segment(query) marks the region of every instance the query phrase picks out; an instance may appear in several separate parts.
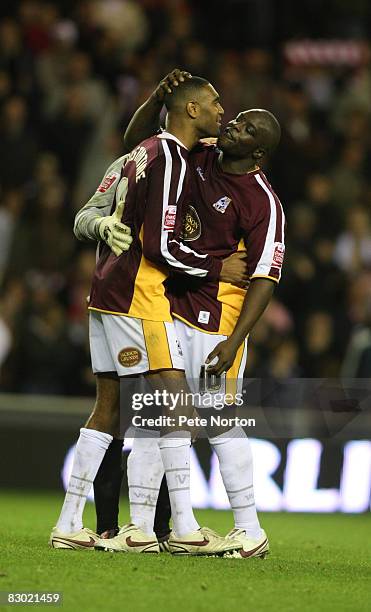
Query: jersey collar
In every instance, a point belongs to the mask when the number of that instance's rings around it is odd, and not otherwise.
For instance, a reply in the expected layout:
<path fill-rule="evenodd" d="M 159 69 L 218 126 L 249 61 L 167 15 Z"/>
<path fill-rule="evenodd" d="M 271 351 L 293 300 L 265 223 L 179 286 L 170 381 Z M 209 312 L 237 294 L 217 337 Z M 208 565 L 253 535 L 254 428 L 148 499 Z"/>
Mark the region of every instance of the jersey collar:
<path fill-rule="evenodd" d="M 175 141 L 178 145 L 187 150 L 189 149 L 180 141 L 180 140 L 170 133 L 166 131 L 163 131 L 162 133 L 158 135 L 158 138 L 165 139 L 167 139 Z"/>

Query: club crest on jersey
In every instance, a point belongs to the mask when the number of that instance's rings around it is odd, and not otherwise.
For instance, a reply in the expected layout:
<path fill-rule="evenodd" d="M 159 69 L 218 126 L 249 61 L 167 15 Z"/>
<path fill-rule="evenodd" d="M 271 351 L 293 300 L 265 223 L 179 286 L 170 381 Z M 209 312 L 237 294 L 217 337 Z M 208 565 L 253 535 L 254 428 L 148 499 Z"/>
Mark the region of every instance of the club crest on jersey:
<path fill-rule="evenodd" d="M 111 172 L 105 176 L 98 189 L 99 192 L 104 193 L 114 184 L 119 177 L 121 175 L 117 172 Z"/>
<path fill-rule="evenodd" d="M 139 146 L 126 156 L 124 163 L 124 166 L 129 162 L 133 161 L 136 165 L 136 184 L 140 179 L 145 177 L 145 169 L 147 165 L 148 159 L 147 151 L 144 146 Z"/>
<path fill-rule="evenodd" d="M 201 234 L 201 222 L 197 212 L 193 206 L 189 205 L 185 214 L 181 235 L 181 239 L 185 241 L 193 241 L 199 238 Z"/>
<path fill-rule="evenodd" d="M 223 214 L 224 214 L 227 208 L 231 201 L 231 198 L 227 197 L 228 196 L 224 196 L 212 205 L 219 212 Z"/>
<path fill-rule="evenodd" d="M 172 205 L 168 206 L 165 212 L 163 226 L 163 230 L 166 231 L 173 231 L 175 226 L 176 215 L 177 211 L 177 206 L 175 205 Z"/>
<path fill-rule="evenodd" d="M 285 248 L 284 244 L 280 243 L 281 242 L 276 242 L 274 245 L 273 263 L 273 267 L 276 267 L 281 268 L 283 263 Z"/>

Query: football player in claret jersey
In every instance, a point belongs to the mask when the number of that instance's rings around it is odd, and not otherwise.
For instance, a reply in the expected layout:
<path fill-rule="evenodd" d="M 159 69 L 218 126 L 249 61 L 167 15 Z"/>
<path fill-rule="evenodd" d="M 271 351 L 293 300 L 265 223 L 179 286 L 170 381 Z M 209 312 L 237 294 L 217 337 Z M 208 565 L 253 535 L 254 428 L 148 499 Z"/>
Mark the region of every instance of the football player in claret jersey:
<path fill-rule="evenodd" d="M 208 252 L 223 257 L 239 249 L 246 249 L 250 285 L 247 292 L 222 282 L 181 282 L 176 278 L 169 288 L 168 294 L 171 301 L 176 331 L 184 354 L 187 378 L 193 391 L 197 391 L 196 382 L 202 365 L 218 360 L 209 372 L 219 375 L 226 370 L 226 391 L 233 393 L 242 389 L 242 379 L 246 361 L 247 337 L 269 302 L 275 285 L 280 279 L 284 253 L 284 216 L 280 202 L 259 166 L 260 160 L 275 148 L 279 141 L 280 129 L 276 119 L 268 111 L 255 109 L 243 112 L 227 125 L 218 140 L 217 147 L 203 147 L 193 152 L 189 162 L 194 172 L 194 199 L 199 227 L 198 236 L 194 236 L 193 224 L 185 223 L 185 234 L 189 225 L 193 248 L 201 249 L 208 248 Z M 218 457 L 221 473 L 234 515 L 234 527 L 227 536 L 239 539 L 243 547 L 238 554 L 243 557 L 262 556 L 269 550 L 268 537 L 260 526 L 255 507 L 253 484 L 253 462 L 249 440 L 241 427 L 234 427 L 226 432 L 209 430 L 209 440 Z"/>
<path fill-rule="evenodd" d="M 92 234 L 102 242 L 90 292 L 90 346 L 93 370 L 97 377 L 97 395 L 94 409 L 77 442 L 72 471 L 60 517 L 51 534 L 50 545 L 56 548 L 92 548 L 107 549 L 106 540 L 99 540 L 93 531 L 83 528 L 82 516 L 87 494 L 114 434 L 118 433 L 120 377 L 144 375 L 153 390 L 176 393 L 185 386 L 184 365 L 163 283 L 172 268 L 181 274 L 241 283 L 246 278 L 245 267 L 240 258 L 230 258 L 225 261 L 185 246 L 179 236 L 184 205 L 189 201 L 189 185 L 188 152 L 203 135 L 218 134 L 223 112 L 216 90 L 204 79 L 192 77 L 179 88 L 168 104 L 168 131 L 145 140 L 126 156 L 114 162 L 98 188 L 98 194 L 106 194 L 111 188 L 114 195 L 110 216 L 104 218 L 95 216 L 91 228 Z M 140 503 L 142 512 L 136 516 L 138 520 L 122 529 L 116 537 L 109 540 L 109 549 L 133 552 L 159 552 L 158 543 L 153 530 L 155 506 L 147 497 L 156 500 L 165 468 L 175 529 L 168 542 L 173 553 L 186 551 L 190 554 L 219 554 L 242 547 L 237 541 L 222 538 L 207 528 L 200 528 L 192 512 L 189 489 L 190 431 L 179 426 L 170 431 L 163 429 L 160 436 L 151 447 L 146 440 L 135 464 L 136 492 L 141 499 L 145 489 L 146 503 Z M 131 228 L 132 243 L 129 251 L 124 253 L 114 238 L 118 223 L 120 231 Z M 182 412 L 192 415 L 193 405 L 182 406 Z M 151 472 L 148 486 L 147 472 L 150 468 Z"/>
<path fill-rule="evenodd" d="M 246 337 L 268 304 L 275 284 L 280 280 L 284 249 L 284 216 L 280 202 L 259 167 L 260 161 L 277 146 L 280 136 L 280 126 L 272 114 L 261 109 L 242 112 L 227 125 L 218 141 L 218 148 L 201 146 L 195 148 L 189 157 L 189 163 L 193 171 L 193 200 L 186 213 L 183 230 L 183 241 L 221 258 L 246 246 L 250 280 L 248 292 L 233 286 L 213 281 L 181 280 L 174 279 L 167 287 L 177 331 L 185 358 L 187 377 L 195 392 L 201 366 L 217 357 L 219 362 L 210 370 L 218 374 L 227 370 L 227 390 L 235 392 L 242 375 L 246 360 Z M 250 443 L 242 429 L 235 427 L 231 430 L 212 435 L 210 441 L 218 456 L 222 475 L 234 514 L 235 526 L 229 535 L 238 537 L 243 545 L 241 555 L 246 557 L 264 554 L 268 548 L 268 540 L 258 521 L 254 500 Z M 126 139 L 133 147 L 136 138 L 143 137 L 151 126 L 155 129 L 161 102 L 152 97 L 137 111 L 126 133 Z"/>

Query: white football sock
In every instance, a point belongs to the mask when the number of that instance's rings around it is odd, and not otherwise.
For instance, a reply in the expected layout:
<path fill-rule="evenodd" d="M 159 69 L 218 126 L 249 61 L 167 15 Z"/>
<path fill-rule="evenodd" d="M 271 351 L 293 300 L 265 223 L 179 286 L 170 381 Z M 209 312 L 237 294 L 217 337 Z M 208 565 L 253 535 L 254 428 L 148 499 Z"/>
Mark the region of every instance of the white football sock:
<path fill-rule="evenodd" d="M 259 539 L 262 532 L 257 515 L 254 497 L 253 480 L 253 461 L 250 442 L 244 431 L 241 427 L 234 427 L 233 429 L 218 436 L 208 439 L 218 457 L 220 469 L 223 481 L 232 509 L 236 528 L 244 529 L 247 535 L 253 539 Z"/>
<path fill-rule="evenodd" d="M 190 433 L 185 431 L 178 431 L 166 435 L 160 438 L 159 442 L 162 460 L 166 475 L 172 512 L 173 530 L 175 535 L 179 537 L 195 531 L 200 528 L 194 516 L 192 508 L 190 493 L 190 452 L 191 440 Z"/>
<path fill-rule="evenodd" d="M 155 536 L 153 529 L 157 500 L 159 491 L 164 473 L 164 469 L 159 446 L 159 432 L 137 428 L 135 431 L 133 446 L 128 458 L 127 466 L 130 508 L 131 521 L 148 535 Z"/>
<path fill-rule="evenodd" d="M 97 473 L 106 451 L 113 438 L 110 434 L 101 432 L 91 429 L 81 428 L 79 438 L 76 445 L 72 470 L 62 509 L 57 523 L 57 527 L 61 532 L 68 533 L 73 533 L 78 531 L 83 527 L 82 518 L 87 496 Z"/>

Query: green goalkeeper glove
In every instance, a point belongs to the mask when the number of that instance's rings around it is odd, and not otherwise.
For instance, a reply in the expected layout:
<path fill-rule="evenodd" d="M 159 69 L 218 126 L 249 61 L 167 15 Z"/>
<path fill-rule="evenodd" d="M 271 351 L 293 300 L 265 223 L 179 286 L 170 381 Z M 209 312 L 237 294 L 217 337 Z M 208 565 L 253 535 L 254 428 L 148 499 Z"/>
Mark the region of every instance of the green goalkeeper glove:
<path fill-rule="evenodd" d="M 132 242 L 131 229 L 121 222 L 122 216 L 124 209 L 127 190 L 127 181 L 120 200 L 113 214 L 97 220 L 97 228 L 99 236 L 110 248 L 116 256 L 121 255 L 123 251 L 127 251 L 129 249 Z"/>

